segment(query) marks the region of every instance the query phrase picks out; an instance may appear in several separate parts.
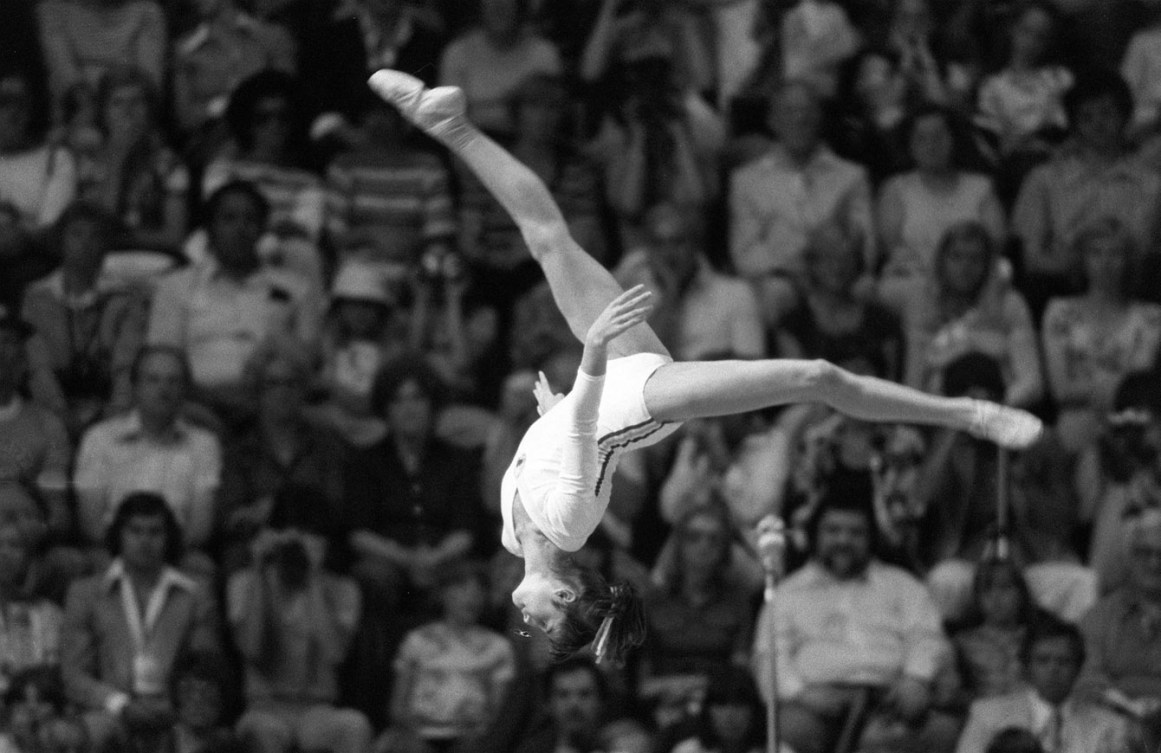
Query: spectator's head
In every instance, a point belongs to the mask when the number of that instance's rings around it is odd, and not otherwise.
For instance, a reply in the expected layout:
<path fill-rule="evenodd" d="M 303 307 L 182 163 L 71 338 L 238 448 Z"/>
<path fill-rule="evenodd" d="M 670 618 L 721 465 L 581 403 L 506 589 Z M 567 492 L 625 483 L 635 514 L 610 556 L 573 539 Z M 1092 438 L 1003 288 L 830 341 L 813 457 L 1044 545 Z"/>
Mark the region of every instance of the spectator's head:
<path fill-rule="evenodd" d="M 803 252 L 807 281 L 811 287 L 834 294 L 847 295 L 851 293 L 854 285 L 864 271 L 864 261 L 859 245 L 859 238 L 838 221 L 827 221 L 810 231 L 807 238 L 807 244 Z"/>
<path fill-rule="evenodd" d="M 281 425 L 299 420 L 306 395 L 310 387 L 313 371 L 308 349 L 304 347 L 295 347 L 293 342 L 267 342 L 256 349 L 246 363 L 243 377 L 257 403 L 259 418 Z"/>
<path fill-rule="evenodd" d="M 48 720 L 40 727 L 38 736 L 39 746 L 35 749 L 40 753 L 90 753 L 92 749 L 87 726 L 79 717 L 69 716 L 60 716 Z"/>
<path fill-rule="evenodd" d="M 901 58 L 897 51 L 885 46 L 876 46 L 863 49 L 851 60 L 848 87 L 858 99 L 864 109 L 872 113 L 879 112 L 891 108 L 901 117 L 907 91 L 907 82 L 901 71 Z"/>
<path fill-rule="evenodd" d="M 434 429 L 437 415 L 445 403 L 446 387 L 437 372 L 418 355 L 405 355 L 386 363 L 374 379 L 371 397 L 373 408 L 386 420 L 390 432 L 398 437 L 411 440 L 428 438 Z"/>
<path fill-rule="evenodd" d="M 108 136 L 124 143 L 131 143 L 147 135 L 156 122 L 158 107 L 158 97 L 156 89 L 148 74 L 134 66 L 118 66 L 110 70 L 104 75 L 98 88 L 96 105 L 99 128 Z"/>
<path fill-rule="evenodd" d="M 1036 607 L 1020 567 L 1010 558 L 991 557 L 979 562 L 973 577 L 972 588 L 972 601 L 969 611 L 968 623 L 1004 628 L 1031 624 Z"/>
<path fill-rule="evenodd" d="M 359 5 L 375 17 L 382 19 L 393 19 L 401 12 L 405 5 L 404 0 L 359 0 Z"/>
<path fill-rule="evenodd" d="M 113 519 L 106 532 L 106 549 L 115 558 L 120 558 L 126 569 L 146 572 L 157 571 L 167 564 L 176 565 L 181 559 L 184 547 L 182 531 L 174 514 L 162 496 L 151 492 L 135 492 L 126 496 L 119 504 Z"/>
<path fill-rule="evenodd" d="M 774 92 L 771 104 L 770 124 L 780 143 L 795 159 L 804 160 L 813 154 L 820 141 L 820 128 L 823 110 L 821 96 L 808 82 L 792 79 L 782 83 Z"/>
<path fill-rule="evenodd" d="M 29 555 L 35 553 L 47 534 L 47 526 L 43 510 L 31 493 L 17 481 L 0 482 L 0 524 L 15 526 L 22 536 Z"/>
<path fill-rule="evenodd" d="M 26 71 L 18 68 L 0 69 L 0 153 L 15 152 L 28 148 L 40 142 L 48 128 L 49 120 L 48 96 L 46 92 L 38 90 L 33 81 L 33 77 Z"/>
<path fill-rule="evenodd" d="M 1102 69 L 1095 69 L 1082 72 L 1064 96 L 1064 104 L 1073 134 L 1081 146 L 1098 153 L 1115 154 L 1122 148 L 1125 130 L 1133 111 L 1133 101 L 1131 91 L 1125 81 L 1117 71 Z"/>
<path fill-rule="evenodd" d="M 1069 696 L 1085 659 L 1085 647 L 1083 637 L 1078 628 L 1072 624 L 1053 619 L 1043 619 L 1029 626 L 1021 650 L 1021 656 L 1028 682 L 1036 691 L 1041 698 L 1054 705 L 1060 704 Z"/>
<path fill-rule="evenodd" d="M 1142 595 L 1154 602 L 1161 603 L 1161 508 L 1150 506 L 1130 514 L 1126 521 L 1126 540 L 1128 547 L 1130 582 Z"/>
<path fill-rule="evenodd" d="M 567 144 L 566 126 L 570 103 L 566 86 L 562 78 L 545 74 L 537 74 L 525 80 L 510 97 L 511 121 L 518 136 L 532 143 Z"/>
<path fill-rule="evenodd" d="M 917 171 L 924 174 L 943 174 L 958 168 L 962 161 L 960 139 L 960 127 L 952 111 L 936 105 L 925 105 L 912 114 L 906 122 L 904 129 L 909 155 Z"/>
<path fill-rule="evenodd" d="M 101 271 L 105 256 L 112 244 L 116 230 L 117 219 L 101 206 L 90 202 L 78 201 L 67 207 L 56 221 L 53 230 L 62 265 L 74 281 L 92 285 Z"/>
<path fill-rule="evenodd" d="M 282 163 L 300 156 L 294 153 L 300 146 L 303 138 L 298 99 L 295 94 L 295 79 L 289 73 L 268 69 L 253 75 L 240 83 L 231 95 L 226 114 L 231 133 L 243 154 L 260 161 Z"/>
<path fill-rule="evenodd" d="M 703 705 L 702 720 L 699 731 L 703 746 L 708 750 L 746 750 L 763 749 L 763 706 L 752 675 L 748 669 L 735 666 L 723 666 L 714 671 L 710 676 Z"/>
<path fill-rule="evenodd" d="M 481 563 L 462 560 L 456 560 L 444 566 L 438 576 L 437 583 L 438 593 L 444 619 L 449 623 L 458 627 L 465 627 L 478 624 L 487 607 L 490 584 L 487 571 Z"/>
<path fill-rule="evenodd" d="M 1125 299 L 1131 295 L 1134 284 L 1136 245 L 1132 236 L 1121 221 L 1111 216 L 1090 222 L 1078 232 L 1073 242 L 1073 254 L 1080 262 L 1088 291 L 1116 299 Z"/>
<path fill-rule="evenodd" d="M 1113 411 L 1106 419 L 1105 427 L 1098 441 L 1102 471 L 1117 483 L 1127 482 L 1138 472 L 1145 469 L 1161 470 L 1161 375 L 1154 371 L 1139 371 L 1127 374 L 1118 385 L 1113 402 Z"/>
<path fill-rule="evenodd" d="M 234 0 L 195 0 L 194 4 L 198 15 L 202 19 L 212 19 L 216 17 L 227 9 L 234 6 Z"/>
<path fill-rule="evenodd" d="M 248 273 L 258 266 L 257 243 L 266 229 L 270 212 L 269 203 L 253 183 L 239 180 L 230 182 L 217 189 L 209 198 L 205 207 L 205 223 L 211 251 L 219 264 L 229 272 Z"/>
<path fill-rule="evenodd" d="M 693 508 L 683 515 L 674 530 L 675 549 L 677 569 L 671 590 L 676 594 L 681 593 L 683 586 L 689 585 L 696 588 L 721 587 L 731 558 L 732 525 L 728 512 L 721 503 Z"/>
<path fill-rule="evenodd" d="M 1024 728 L 1010 727 L 997 732 L 987 746 L 986 753 L 1046 753 L 1034 733 Z"/>
<path fill-rule="evenodd" d="M 1010 30 L 1008 59 L 1011 66 L 1034 67 L 1046 62 L 1053 50 L 1058 22 L 1058 12 L 1055 6 L 1043 0 L 1025 0 L 1018 7 L 1012 18 L 1013 22 Z"/>
<path fill-rule="evenodd" d="M 26 354 L 26 342 L 33 332 L 32 327 L 22 320 L 7 313 L 0 306 L 0 404 L 6 404 L 10 402 L 25 379 L 27 367 Z"/>
<path fill-rule="evenodd" d="M 896 0 L 893 5 L 893 11 L 891 19 L 891 32 L 897 41 L 903 43 L 909 43 L 927 38 L 935 28 L 935 20 L 929 0 Z"/>
<path fill-rule="evenodd" d="M 182 408 L 191 382 L 191 370 L 185 351 L 175 346 L 167 345 L 146 345 L 139 350 L 131 367 L 131 378 L 136 408 L 143 418 L 156 425 L 164 426 L 172 424 L 177 419 Z"/>
<path fill-rule="evenodd" d="M 14 520 L 0 521 L 0 593 L 11 595 L 15 589 L 19 589 L 24 585 L 30 560 L 31 551 L 27 529 Z"/>
<path fill-rule="evenodd" d="M 966 221 L 951 226 L 944 233 L 937 248 L 935 260 L 935 274 L 939 290 L 958 298 L 965 297 L 975 300 L 982 292 L 991 274 L 997 252 L 996 243 L 983 225 L 975 221 Z"/>
<path fill-rule="evenodd" d="M 601 671 L 589 658 L 574 657 L 550 666 L 545 675 L 549 714 L 558 732 L 558 739 L 590 739 L 595 736 L 605 714 L 609 691 L 607 682 Z"/>
<path fill-rule="evenodd" d="M 644 222 L 647 239 L 647 258 L 653 276 L 675 292 L 680 293 L 696 274 L 699 266 L 701 233 L 695 212 L 683 211 L 673 204 L 659 204 L 647 211 Z"/>
<path fill-rule="evenodd" d="M 972 351 L 959 356 L 944 367 L 942 374 L 943 393 L 950 397 L 959 397 L 966 396 L 1001 402 L 1005 391 L 1005 385 L 1000 362 L 992 356 L 978 352 Z"/>
<path fill-rule="evenodd" d="M 207 731 L 215 728 L 222 722 L 226 693 L 226 682 L 230 676 L 229 669 L 218 655 L 202 651 L 193 651 L 181 656 L 176 663 L 171 678 L 171 693 L 179 724 L 194 731 Z"/>
<path fill-rule="evenodd" d="M 875 543 L 875 523 L 872 498 L 873 487 L 870 479 L 863 474 L 837 474 L 827 481 L 810 526 L 810 535 L 814 559 L 833 576 L 840 579 L 852 579 L 862 575 L 872 560 Z"/>
<path fill-rule="evenodd" d="M 397 302 L 385 276 L 377 267 L 354 261 L 343 264 L 336 275 L 331 289 L 332 315 L 343 337 L 372 340 L 378 339 L 382 334 L 392 311 Z"/>
<path fill-rule="evenodd" d="M 528 15 L 528 0 L 480 0 L 481 26 L 490 42 L 497 46 L 506 47 L 515 43 L 518 39 Z"/>

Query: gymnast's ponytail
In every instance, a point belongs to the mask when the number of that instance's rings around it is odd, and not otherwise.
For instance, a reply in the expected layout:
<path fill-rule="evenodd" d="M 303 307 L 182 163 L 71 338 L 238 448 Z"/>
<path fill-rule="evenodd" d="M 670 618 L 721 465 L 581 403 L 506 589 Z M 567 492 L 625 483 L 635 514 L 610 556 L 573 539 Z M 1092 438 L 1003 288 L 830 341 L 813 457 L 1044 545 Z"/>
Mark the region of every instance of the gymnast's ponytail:
<path fill-rule="evenodd" d="M 595 571 L 579 567 L 575 573 L 581 585 L 578 597 L 567 605 L 564 622 L 548 639 L 553 660 L 561 661 L 589 647 L 598 663 L 607 661 L 613 664 L 621 664 L 630 650 L 644 643 L 646 628 L 644 604 L 640 595 L 630 583 L 624 581 L 610 585 Z"/>

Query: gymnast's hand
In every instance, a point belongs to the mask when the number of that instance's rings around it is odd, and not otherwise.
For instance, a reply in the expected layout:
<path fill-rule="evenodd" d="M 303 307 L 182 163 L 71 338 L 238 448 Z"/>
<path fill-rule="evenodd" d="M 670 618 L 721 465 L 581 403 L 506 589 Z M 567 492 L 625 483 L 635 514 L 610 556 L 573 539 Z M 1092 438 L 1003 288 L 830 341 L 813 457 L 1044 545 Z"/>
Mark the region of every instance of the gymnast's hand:
<path fill-rule="evenodd" d="M 603 348 L 617 337 L 636 325 L 645 321 L 652 309 L 651 294 L 643 285 L 636 285 L 615 298 L 597 317 L 588 330 L 585 346 Z"/>
<path fill-rule="evenodd" d="M 538 380 L 533 387 L 533 391 L 537 404 L 538 415 L 543 416 L 553 407 L 564 398 L 563 394 L 553 392 L 549 383 L 544 373 L 541 370 L 538 374 Z"/>

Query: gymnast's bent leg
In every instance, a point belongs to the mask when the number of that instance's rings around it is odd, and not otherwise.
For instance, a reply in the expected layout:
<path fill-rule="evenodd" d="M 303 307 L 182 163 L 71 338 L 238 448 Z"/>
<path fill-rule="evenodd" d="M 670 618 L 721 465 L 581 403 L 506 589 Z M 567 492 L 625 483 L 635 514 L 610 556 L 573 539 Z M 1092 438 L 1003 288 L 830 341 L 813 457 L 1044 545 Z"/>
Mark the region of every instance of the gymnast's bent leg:
<path fill-rule="evenodd" d="M 467 121 L 462 91 L 452 86 L 427 90 L 420 80 L 399 71 L 381 70 L 371 77 L 369 85 L 384 99 L 397 107 L 403 115 L 431 136 L 439 140 L 467 164 L 516 222 L 530 251 L 544 273 L 556 303 L 576 337 L 583 342 L 593 321 L 623 290 L 608 271 L 571 238 L 565 220 L 547 188 L 537 175 Z M 669 354 L 655 334 L 646 324 L 639 324 L 610 343 L 610 357 L 646 352 Z"/>
<path fill-rule="evenodd" d="M 965 431 L 1007 447 L 1022 448 L 1038 438 L 1043 424 L 1029 413 L 980 400 L 934 396 L 886 380 L 856 375 L 823 360 L 772 359 L 752 361 L 676 362 L 660 366 L 645 385 L 644 399 L 651 416 L 661 423 L 741 413 L 789 403 L 820 402 L 854 418 L 869 421 L 937 425 Z"/>

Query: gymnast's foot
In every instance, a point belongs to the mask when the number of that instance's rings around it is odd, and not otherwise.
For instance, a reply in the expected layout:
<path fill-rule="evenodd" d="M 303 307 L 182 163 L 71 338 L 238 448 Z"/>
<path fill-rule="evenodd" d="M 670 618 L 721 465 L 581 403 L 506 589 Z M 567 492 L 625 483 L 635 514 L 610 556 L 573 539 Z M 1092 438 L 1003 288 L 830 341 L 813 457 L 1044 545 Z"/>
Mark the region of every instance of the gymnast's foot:
<path fill-rule="evenodd" d="M 407 119 L 426 133 L 452 146 L 471 130 L 465 116 L 467 102 L 460 87 L 445 86 L 428 89 L 420 79 L 399 71 L 388 69 L 381 69 L 373 74 L 368 81 L 369 85 L 381 98 L 397 107 Z"/>
<path fill-rule="evenodd" d="M 982 400 L 976 400 L 973 404 L 973 418 L 968 431 L 975 436 L 992 441 L 1004 448 L 1013 449 L 1023 449 L 1035 442 L 1042 434 L 1044 429 L 1042 421 L 1028 412 Z"/>

